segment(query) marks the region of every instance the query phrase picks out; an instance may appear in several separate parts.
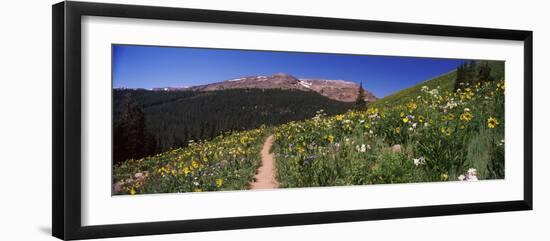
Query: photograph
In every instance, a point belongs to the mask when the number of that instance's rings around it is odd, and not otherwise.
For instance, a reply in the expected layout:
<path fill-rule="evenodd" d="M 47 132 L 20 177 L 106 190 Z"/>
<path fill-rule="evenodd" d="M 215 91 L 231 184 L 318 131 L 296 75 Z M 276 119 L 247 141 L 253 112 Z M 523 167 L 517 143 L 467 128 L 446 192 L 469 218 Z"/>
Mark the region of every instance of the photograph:
<path fill-rule="evenodd" d="M 297 188 L 329 187 L 386 184 L 410 184 L 428 182 L 466 182 L 505 179 L 505 61 L 500 60 L 367 55 L 363 54 L 299 52 L 262 50 L 111 44 L 112 108 L 112 195 L 128 195 Z"/>
<path fill-rule="evenodd" d="M 3 6 L 2 73 L 2 171 L 1 241 L 104 240 L 282 241 L 303 240 L 325 241 L 402 240 L 441 241 L 489 240 L 550 240 L 550 191 L 548 187 L 550 120 L 550 82 L 545 70 L 550 64 L 550 21 L 545 1 L 463 1 L 450 5 L 441 1 L 315 1 L 278 0 L 274 1 L 48 0 L 7 1 Z"/>

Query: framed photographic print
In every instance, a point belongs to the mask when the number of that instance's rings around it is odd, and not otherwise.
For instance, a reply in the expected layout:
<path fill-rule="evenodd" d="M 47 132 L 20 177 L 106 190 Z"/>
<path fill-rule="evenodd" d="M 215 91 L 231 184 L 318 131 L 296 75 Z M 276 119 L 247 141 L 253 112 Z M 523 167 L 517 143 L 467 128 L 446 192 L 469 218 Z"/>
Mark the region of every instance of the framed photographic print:
<path fill-rule="evenodd" d="M 237 12 L 66 1 L 53 5 L 53 235 L 62 239 L 78 239 L 344 222 L 524 210 L 532 210 L 532 31 L 526 31 Z"/>

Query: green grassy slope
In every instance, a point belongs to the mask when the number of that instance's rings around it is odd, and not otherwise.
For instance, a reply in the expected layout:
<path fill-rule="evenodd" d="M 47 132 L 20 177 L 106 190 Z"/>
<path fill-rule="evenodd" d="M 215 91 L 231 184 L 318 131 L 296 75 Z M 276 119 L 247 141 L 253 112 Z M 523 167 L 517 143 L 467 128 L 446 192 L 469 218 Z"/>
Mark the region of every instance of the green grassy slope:
<path fill-rule="evenodd" d="M 443 91 L 447 90 L 452 91 L 456 77 L 456 72 L 454 70 L 450 72 L 420 83 L 416 85 L 406 89 L 400 91 L 393 94 L 372 102 L 369 106 L 379 108 L 384 107 L 388 107 L 397 105 L 405 103 L 412 98 L 419 95 L 421 91 L 422 86 L 426 86 L 432 89 L 436 88 L 439 86 Z"/>
<path fill-rule="evenodd" d="M 425 81 L 418 84 L 414 86 L 404 89 L 393 94 L 377 100 L 368 106 L 380 108 L 383 107 L 389 107 L 398 105 L 403 104 L 414 98 L 419 95 L 420 95 L 422 86 L 426 86 L 430 89 L 434 89 L 439 86 L 441 91 L 452 91 L 455 83 L 456 75 L 456 70 L 454 70 L 436 77 Z M 488 64 L 491 69 L 491 76 L 496 80 L 504 80 L 504 62 L 500 61 L 477 61 L 477 65 L 488 63 Z"/>

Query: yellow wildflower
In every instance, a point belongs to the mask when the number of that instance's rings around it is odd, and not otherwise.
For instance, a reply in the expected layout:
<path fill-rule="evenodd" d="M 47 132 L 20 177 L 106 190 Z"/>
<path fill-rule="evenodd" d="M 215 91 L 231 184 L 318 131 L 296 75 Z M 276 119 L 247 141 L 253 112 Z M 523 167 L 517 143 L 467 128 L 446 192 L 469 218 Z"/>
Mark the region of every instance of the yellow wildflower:
<path fill-rule="evenodd" d="M 334 140 L 334 136 L 332 135 L 328 135 L 327 139 L 328 139 L 331 144 Z"/>
<path fill-rule="evenodd" d="M 473 116 L 470 112 L 466 112 L 462 114 L 461 113 L 460 120 L 468 122 L 472 120 Z"/>
<path fill-rule="evenodd" d="M 192 161 L 191 166 L 191 167 L 195 169 L 199 167 L 200 165 L 198 162 L 194 161 Z"/>
<path fill-rule="evenodd" d="M 189 167 L 184 167 L 183 170 L 184 175 L 187 176 L 191 171 Z"/>
<path fill-rule="evenodd" d="M 489 128 L 492 128 L 490 129 L 497 127 L 495 126 L 499 124 L 499 123 L 497 119 L 493 117 L 489 117 L 487 121 L 487 124 Z"/>
<path fill-rule="evenodd" d="M 500 89 L 503 91 L 505 90 L 505 86 L 503 82 L 502 83 L 498 83 L 497 86 L 497 90 Z"/>
<path fill-rule="evenodd" d="M 216 185 L 218 188 L 222 186 L 224 182 L 224 180 L 220 178 L 219 178 L 215 180 L 216 184 Z"/>
<path fill-rule="evenodd" d="M 409 102 L 407 105 L 407 107 L 409 111 L 410 112 L 414 111 L 417 107 L 417 105 L 413 102 Z"/>
<path fill-rule="evenodd" d="M 399 134 L 400 132 L 400 127 L 397 127 L 394 129 L 395 133 Z"/>
<path fill-rule="evenodd" d="M 406 117 L 401 120 L 405 123 L 408 123 L 409 121 L 410 120 Z"/>
<path fill-rule="evenodd" d="M 446 136 L 450 136 L 451 134 L 451 129 L 448 127 L 441 127 L 440 129 L 441 133 L 445 135 Z"/>
<path fill-rule="evenodd" d="M 372 107 L 368 109 L 367 112 L 368 115 L 373 115 L 378 113 L 378 108 L 372 108 Z"/>
<path fill-rule="evenodd" d="M 418 115 L 418 119 L 419 123 L 423 123 L 425 119 L 421 114 L 419 117 Z"/>

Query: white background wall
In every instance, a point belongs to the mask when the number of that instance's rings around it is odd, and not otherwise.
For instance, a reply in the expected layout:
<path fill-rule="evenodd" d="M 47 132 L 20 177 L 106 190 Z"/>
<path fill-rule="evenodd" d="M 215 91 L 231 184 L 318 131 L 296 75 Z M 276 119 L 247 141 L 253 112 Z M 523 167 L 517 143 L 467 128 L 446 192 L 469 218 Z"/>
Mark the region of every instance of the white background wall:
<path fill-rule="evenodd" d="M 355 240 L 377 239 L 390 240 L 548 240 L 550 236 L 549 224 L 550 214 L 550 190 L 547 177 L 550 167 L 546 151 L 549 133 L 550 115 L 548 111 L 550 85 L 545 74 L 550 63 L 546 54 L 550 54 L 550 25 L 545 1 L 442 1 L 438 0 L 428 1 L 389 0 L 372 2 L 340 0 L 336 1 L 309 1 L 285 0 L 257 1 L 249 0 L 216 1 L 196 0 L 190 1 L 158 0 L 154 1 L 120 0 L 111 2 L 132 3 L 154 5 L 169 5 L 196 8 L 305 15 L 425 23 L 534 30 L 534 40 L 534 211 L 393 220 L 244 230 L 123 238 L 118 240 L 260 240 L 332 240 L 336 239 Z M 0 176 L 0 240 L 53 240 L 49 233 L 51 229 L 51 6 L 55 1 L 34 0 L 30 1 L 11 1 L 3 3 L 0 12 Z"/>

